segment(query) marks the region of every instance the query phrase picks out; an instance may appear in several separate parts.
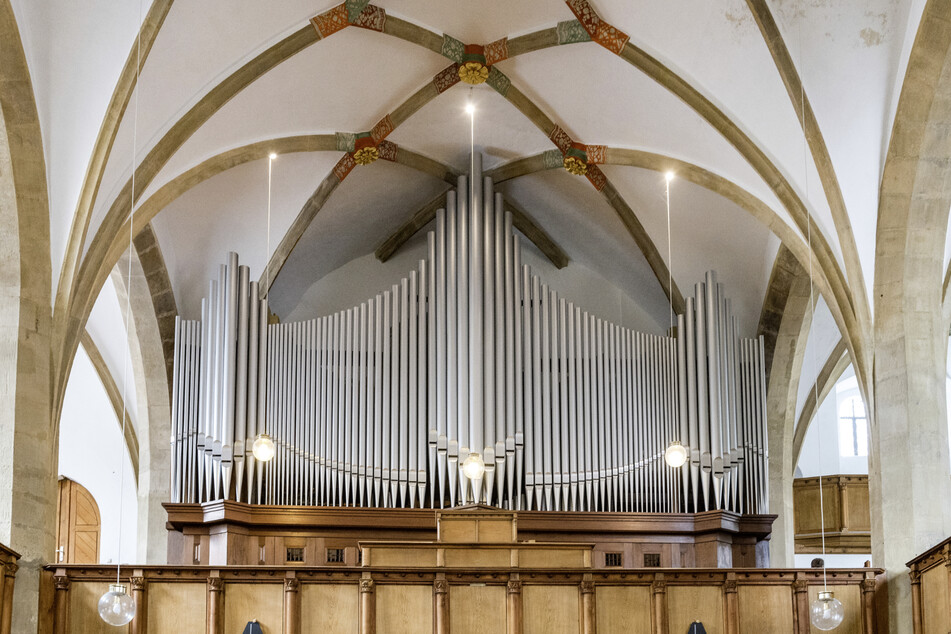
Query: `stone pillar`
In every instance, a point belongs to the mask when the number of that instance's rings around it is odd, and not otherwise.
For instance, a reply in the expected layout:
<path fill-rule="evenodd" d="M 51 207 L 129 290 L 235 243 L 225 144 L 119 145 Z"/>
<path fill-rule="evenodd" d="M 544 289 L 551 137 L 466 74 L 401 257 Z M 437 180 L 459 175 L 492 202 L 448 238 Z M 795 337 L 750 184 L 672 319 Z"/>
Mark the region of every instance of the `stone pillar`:
<path fill-rule="evenodd" d="M 218 576 L 213 576 L 208 578 L 207 586 L 206 605 L 206 634 L 223 634 L 224 630 L 224 584 L 223 579 Z"/>
<path fill-rule="evenodd" d="M 595 593 L 595 585 L 589 574 L 584 576 L 589 577 L 581 582 L 580 588 L 582 603 L 582 615 L 583 619 L 582 626 L 582 634 L 596 634 L 597 630 L 596 598 Z"/>
<path fill-rule="evenodd" d="M 139 448 L 137 499 L 137 538 L 136 561 L 146 564 L 165 564 L 167 559 L 167 531 L 165 526 L 166 514 L 162 504 L 170 499 L 170 481 L 168 475 L 170 460 L 170 392 L 162 341 L 155 311 L 161 310 L 151 295 L 149 284 L 155 269 L 164 270 L 164 261 L 151 229 L 149 225 L 135 239 L 136 255 L 132 261 L 132 283 L 126 278 L 129 266 L 128 251 L 120 258 L 111 275 L 120 306 L 131 304 L 131 323 L 127 325 L 127 339 L 131 360 L 129 376 L 135 383 Z M 149 267 L 149 271 L 144 271 L 140 253 Z M 173 298 L 171 309 L 175 313 Z"/>
<path fill-rule="evenodd" d="M 131 595 L 135 602 L 136 608 L 135 615 L 131 623 L 131 630 L 130 634 L 148 634 L 148 606 L 147 583 L 143 576 L 134 576 L 130 578 L 131 586 Z M 136 572 L 141 574 L 141 570 Z"/>
<path fill-rule="evenodd" d="M 861 582 L 862 602 L 862 614 L 863 634 L 875 634 L 876 630 L 875 609 L 875 592 L 877 584 L 875 579 L 871 578 L 867 578 Z"/>
<path fill-rule="evenodd" d="M 523 630 L 522 584 L 516 577 L 508 581 L 507 586 L 507 601 L 506 605 L 507 625 L 507 630 L 506 634 L 522 634 Z"/>
<path fill-rule="evenodd" d="M 779 515 L 773 525 L 769 544 L 771 565 L 779 567 L 794 567 L 794 517 L 792 485 L 795 468 L 793 451 L 798 391 L 808 334 L 812 324 L 812 316 L 808 275 L 789 250 L 783 247 L 778 255 L 771 276 L 768 298 L 779 305 L 772 308 L 780 320 L 769 375 L 766 401 L 769 457 L 768 487 L 770 512 Z M 778 289 L 784 286 L 787 290 L 785 295 Z"/>
<path fill-rule="evenodd" d="M 666 588 L 666 581 L 662 579 L 662 575 L 658 575 L 655 580 L 651 585 L 651 596 L 652 634 L 668 634 L 668 618 Z"/>
<path fill-rule="evenodd" d="M 53 634 L 68 634 L 69 627 L 68 616 L 70 581 L 68 577 L 64 575 L 57 575 L 53 577 L 54 586 L 53 621 Z"/>
<path fill-rule="evenodd" d="M 794 630 L 795 634 L 810 634 L 810 630 L 811 626 L 809 614 L 809 604 L 808 591 L 809 585 L 807 579 L 798 579 L 793 582 L 793 602 Z"/>
<path fill-rule="evenodd" d="M 723 587 L 726 609 L 726 634 L 739 634 L 738 610 L 737 587 L 737 583 L 734 573 L 729 573 L 727 579 L 724 583 Z"/>
<path fill-rule="evenodd" d="M 2 607 L 0 610 L 0 634 L 11 634 L 14 587 L 15 583 L 15 576 L 19 567 L 17 563 L 10 561 L 5 563 L 2 572 L 3 580 Z"/>
<path fill-rule="evenodd" d="M 360 580 L 360 634 L 376 634 L 376 617 L 375 594 L 375 583 L 370 577 L 366 577 Z"/>
<path fill-rule="evenodd" d="M 437 578 L 434 582 L 433 590 L 434 592 L 434 612 L 435 616 L 434 629 L 434 634 L 449 634 L 449 615 L 448 592 L 448 582 L 443 578 Z"/>
<path fill-rule="evenodd" d="M 58 447 L 55 399 L 51 398 L 52 358 L 52 281 L 50 241 L 50 215 L 43 144 L 32 81 L 17 22 L 10 2 L 0 2 L 0 145 L 0 253 L 2 257 L 0 292 L 0 356 L 4 361 L 0 385 L 0 542 L 21 554 L 13 598 L 12 631 L 25 634 L 38 631 L 40 570 L 52 555 L 55 547 L 56 484 Z"/>
<path fill-rule="evenodd" d="M 283 634 L 300 634 L 301 630 L 301 619 L 300 584 L 299 580 L 294 577 L 289 577 L 284 579 L 284 603 Z"/>

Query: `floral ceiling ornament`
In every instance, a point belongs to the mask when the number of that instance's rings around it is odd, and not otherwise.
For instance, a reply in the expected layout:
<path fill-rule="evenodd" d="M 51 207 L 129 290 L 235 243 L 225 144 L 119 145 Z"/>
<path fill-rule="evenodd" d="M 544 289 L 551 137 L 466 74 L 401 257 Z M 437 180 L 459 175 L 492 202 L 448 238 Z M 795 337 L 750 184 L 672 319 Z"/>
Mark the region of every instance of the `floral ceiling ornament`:
<path fill-rule="evenodd" d="M 353 157 L 354 161 L 359 165 L 368 165 L 377 160 L 381 156 L 370 133 L 361 133 L 355 138 Z"/>
<path fill-rule="evenodd" d="M 563 164 L 566 170 L 573 175 L 582 176 L 586 175 L 588 170 L 588 157 L 585 145 L 577 142 L 572 142 L 564 155 Z"/>
<path fill-rule="evenodd" d="M 489 78 L 489 69 L 486 62 L 486 57 L 484 47 L 480 45 L 466 45 L 458 69 L 458 73 L 461 80 L 466 83 L 472 85 L 476 85 L 484 83 Z"/>

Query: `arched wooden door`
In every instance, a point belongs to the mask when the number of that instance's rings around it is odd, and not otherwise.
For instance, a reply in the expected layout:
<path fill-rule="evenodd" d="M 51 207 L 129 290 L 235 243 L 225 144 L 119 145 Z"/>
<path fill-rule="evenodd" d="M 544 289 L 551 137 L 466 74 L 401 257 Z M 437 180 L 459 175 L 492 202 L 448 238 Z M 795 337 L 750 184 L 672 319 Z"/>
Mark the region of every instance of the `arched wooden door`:
<path fill-rule="evenodd" d="M 89 491 L 78 483 L 67 478 L 60 478 L 59 483 L 59 494 L 57 522 L 57 548 L 55 560 L 59 563 L 99 564 L 100 515 L 97 503 Z"/>

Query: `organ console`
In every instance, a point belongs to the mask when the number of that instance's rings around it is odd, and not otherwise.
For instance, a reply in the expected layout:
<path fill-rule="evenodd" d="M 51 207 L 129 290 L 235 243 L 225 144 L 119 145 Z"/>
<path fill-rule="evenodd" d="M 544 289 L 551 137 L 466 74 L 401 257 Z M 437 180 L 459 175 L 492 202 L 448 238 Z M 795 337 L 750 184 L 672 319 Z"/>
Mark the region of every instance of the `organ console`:
<path fill-rule="evenodd" d="M 477 155 L 471 180 L 461 175 L 428 236 L 426 257 L 400 283 L 353 308 L 298 323 L 269 323 L 267 303 L 234 252 L 209 286 L 199 320 L 177 320 L 173 385 L 172 502 L 189 503 L 228 499 L 255 504 L 437 508 L 477 501 L 509 509 L 567 511 L 688 512 L 723 509 L 741 513 L 766 513 L 768 503 L 763 339 L 740 338 L 730 304 L 712 271 L 697 286 L 674 330 L 666 336 L 636 332 L 607 321 L 570 302 L 521 261 L 520 240 Z M 275 438 L 276 456 L 266 464 L 255 460 L 250 444 L 263 431 Z M 678 471 L 664 464 L 664 449 L 671 440 L 680 440 L 688 451 L 688 462 Z M 486 465 L 483 477 L 470 480 L 460 469 L 470 453 L 480 453 Z"/>

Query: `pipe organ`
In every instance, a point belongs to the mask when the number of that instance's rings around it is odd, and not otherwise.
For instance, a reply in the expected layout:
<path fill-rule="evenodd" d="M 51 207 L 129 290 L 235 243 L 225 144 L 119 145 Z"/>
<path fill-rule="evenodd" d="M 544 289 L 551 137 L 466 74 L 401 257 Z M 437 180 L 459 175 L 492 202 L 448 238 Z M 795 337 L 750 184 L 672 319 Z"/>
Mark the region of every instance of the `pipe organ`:
<path fill-rule="evenodd" d="M 729 302 L 712 272 L 696 288 L 671 337 L 639 333 L 601 319 L 569 301 L 521 262 L 520 240 L 477 155 L 471 180 L 461 175 L 428 236 L 426 257 L 398 284 L 355 307 L 330 315 L 298 323 L 269 323 L 267 304 L 233 253 L 202 301 L 201 320 L 177 320 L 173 385 L 172 502 L 196 502 L 230 499 L 257 504 L 440 508 L 475 501 L 512 509 L 645 512 L 688 512 L 723 509 L 744 513 L 767 512 L 767 473 L 763 339 L 739 338 Z M 255 460 L 250 443 L 263 431 L 275 438 L 276 456 L 265 465 Z M 680 440 L 688 450 L 688 463 L 678 470 L 666 466 L 663 453 L 671 440 Z M 486 466 L 482 478 L 468 479 L 461 467 L 470 453 L 480 453 Z"/>

